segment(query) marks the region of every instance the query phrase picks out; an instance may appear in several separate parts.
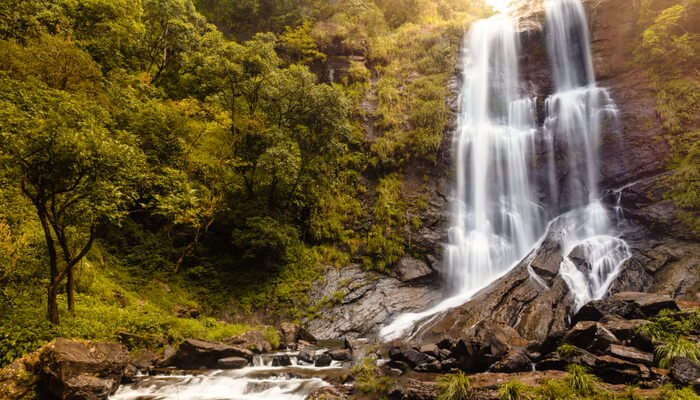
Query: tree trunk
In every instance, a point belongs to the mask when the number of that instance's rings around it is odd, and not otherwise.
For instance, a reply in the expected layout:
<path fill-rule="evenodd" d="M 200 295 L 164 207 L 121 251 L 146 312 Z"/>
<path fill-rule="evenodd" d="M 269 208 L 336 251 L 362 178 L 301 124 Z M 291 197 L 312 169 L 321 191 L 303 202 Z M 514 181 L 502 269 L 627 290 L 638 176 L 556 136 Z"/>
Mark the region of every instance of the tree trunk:
<path fill-rule="evenodd" d="M 55 325 L 59 325 L 59 317 L 57 299 L 57 289 L 52 283 L 48 288 L 48 317 L 50 322 Z"/>
<path fill-rule="evenodd" d="M 67 274 L 66 292 L 67 294 L 67 302 L 68 310 L 73 313 L 74 311 L 74 280 L 73 271 L 74 270 L 70 269 Z"/>

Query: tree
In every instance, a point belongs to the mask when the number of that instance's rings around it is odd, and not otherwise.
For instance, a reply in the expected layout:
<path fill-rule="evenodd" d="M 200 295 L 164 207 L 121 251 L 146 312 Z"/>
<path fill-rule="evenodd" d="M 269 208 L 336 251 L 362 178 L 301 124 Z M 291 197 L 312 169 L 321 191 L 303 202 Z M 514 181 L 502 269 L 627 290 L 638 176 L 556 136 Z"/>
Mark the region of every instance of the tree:
<path fill-rule="evenodd" d="M 124 132 L 110 130 L 109 114 L 99 106 L 80 96 L 48 88 L 36 81 L 17 82 L 0 73 L 0 154 L 2 158 L 3 172 L 11 183 L 18 185 L 24 195 L 31 201 L 41 225 L 49 257 L 50 277 L 48 288 L 48 319 L 55 324 L 59 323 L 57 295 L 60 284 L 67 278 L 67 297 L 69 310 L 73 310 L 73 268 L 89 251 L 96 237 L 100 224 L 118 221 L 124 214 L 127 206 L 133 197 L 134 187 L 142 157 Z"/>

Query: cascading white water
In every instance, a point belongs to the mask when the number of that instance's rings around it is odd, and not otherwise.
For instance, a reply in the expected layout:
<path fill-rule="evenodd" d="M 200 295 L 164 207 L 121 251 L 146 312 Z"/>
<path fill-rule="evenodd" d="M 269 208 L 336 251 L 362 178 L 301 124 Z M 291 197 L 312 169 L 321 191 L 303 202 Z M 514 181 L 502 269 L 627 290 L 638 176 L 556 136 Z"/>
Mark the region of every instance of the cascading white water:
<path fill-rule="evenodd" d="M 456 183 L 452 201 L 452 222 L 449 232 L 450 243 L 445 248 L 447 282 L 455 296 L 425 312 L 404 314 L 379 332 L 384 338 L 391 339 L 401 336 L 417 322 L 462 303 L 471 295 L 505 272 L 534 245 L 544 230 L 544 215 L 533 190 L 528 164 L 535 148 L 536 127 L 534 113 L 535 101 L 522 90 L 519 69 L 519 45 L 516 21 L 502 14 L 474 23 L 464 45 L 464 80 L 460 95 L 460 109 L 457 133 L 455 137 Z"/>
<path fill-rule="evenodd" d="M 534 153 L 536 128 L 534 118 L 534 99 L 527 98 L 520 86 L 518 62 L 518 38 L 513 19 L 500 15 L 475 24 L 468 38 L 464 85 L 460 97 L 460 111 L 456 141 L 456 188 L 452 211 L 453 221 L 449 231 L 450 243 L 446 248 L 449 282 L 456 293 L 470 292 L 481 287 L 506 269 L 529 249 L 541 234 L 544 223 L 528 174 L 528 156 Z"/>
<path fill-rule="evenodd" d="M 535 195 L 538 189 L 528 175 L 538 130 L 534 122 L 534 101 L 523 92 L 518 69 L 518 38 L 515 21 L 502 15 L 475 23 L 465 43 L 465 79 L 460 96 L 460 110 L 456 140 L 456 187 L 452 213 L 453 219 L 449 232 L 450 243 L 446 247 L 447 282 L 455 296 L 425 312 L 404 314 L 380 331 L 382 338 L 393 339 L 420 329 L 439 313 L 463 303 L 477 291 L 495 280 L 526 255 L 545 230 L 544 220 L 563 212 L 548 225 L 548 236 L 558 238 L 564 257 L 560 270 L 574 297 L 577 309 L 589 301 L 604 296 L 630 252 L 625 242 L 614 236 L 608 210 L 600 203 L 598 187 L 599 164 L 598 155 L 603 121 L 616 116 L 617 110 L 607 90 L 596 85 L 585 11 L 580 0 L 548 0 L 546 26 L 547 46 L 551 62 L 555 92 L 545 100 L 546 119 L 541 131 L 547 148 L 549 184 L 548 215 L 544 215 Z M 530 267 L 530 272 L 538 282 L 542 281 Z"/>
<path fill-rule="evenodd" d="M 580 0 L 547 0 L 546 5 L 546 27 L 547 45 L 553 72 L 555 93 L 546 100 L 547 117 L 544 129 L 550 148 L 549 155 L 553 156 L 555 152 L 564 152 L 568 161 L 566 179 L 562 182 L 551 179 L 556 164 L 550 160 L 550 188 L 553 200 L 559 204 L 560 210 L 580 210 L 567 215 L 566 231 L 562 238 L 565 257 L 560 272 L 574 296 L 577 310 L 591 300 L 602 298 L 619 272 L 621 265 L 632 255 L 626 243 L 615 236 L 609 212 L 599 201 L 598 179 L 599 171 L 598 149 L 601 144 L 602 124 L 604 120 L 616 117 L 617 109 L 607 90 L 596 85 L 588 25 L 584 7 Z M 581 260 L 577 265 L 574 258 Z"/>
<path fill-rule="evenodd" d="M 297 353 L 277 353 L 263 356 L 256 356 L 253 360 L 253 366 L 235 370 L 216 370 L 196 375 L 172 375 L 143 377 L 133 384 L 121 386 L 117 392 L 108 399 L 113 400 L 179 400 L 183 399 L 192 400 L 304 400 L 313 391 L 331 384 L 313 375 L 319 372 L 340 368 L 343 364 L 334 360 L 329 367 L 317 367 L 297 360 Z M 272 358 L 278 355 L 290 356 L 291 367 L 273 367 Z M 319 348 L 315 354 L 321 354 L 327 350 Z"/>

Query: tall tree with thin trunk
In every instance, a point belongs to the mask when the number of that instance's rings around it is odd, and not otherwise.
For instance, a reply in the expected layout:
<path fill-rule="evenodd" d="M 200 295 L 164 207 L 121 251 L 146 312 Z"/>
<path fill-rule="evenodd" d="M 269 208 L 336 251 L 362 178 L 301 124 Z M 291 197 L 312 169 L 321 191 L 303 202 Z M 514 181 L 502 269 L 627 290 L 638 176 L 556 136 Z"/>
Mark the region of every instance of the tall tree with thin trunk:
<path fill-rule="evenodd" d="M 0 74 L 0 119 L 0 152 L 2 172 L 9 184 L 17 184 L 33 205 L 42 228 L 49 259 L 48 318 L 54 325 L 59 323 L 57 296 L 61 285 L 66 279 L 68 308 L 73 310 L 73 272 L 75 267 L 91 249 L 101 224 L 115 222 L 122 216 L 133 194 L 133 183 L 138 176 L 141 155 L 129 141 L 126 133 L 109 129 L 110 124 L 109 115 L 104 109 L 84 97 L 49 88 L 32 79 L 22 83 Z"/>

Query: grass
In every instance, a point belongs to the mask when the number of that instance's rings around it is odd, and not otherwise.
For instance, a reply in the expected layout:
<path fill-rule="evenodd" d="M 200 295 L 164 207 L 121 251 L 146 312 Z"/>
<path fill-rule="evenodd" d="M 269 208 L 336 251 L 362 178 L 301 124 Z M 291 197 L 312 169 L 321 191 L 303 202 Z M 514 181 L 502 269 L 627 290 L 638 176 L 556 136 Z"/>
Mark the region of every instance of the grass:
<path fill-rule="evenodd" d="M 352 371 L 356 382 L 355 387 L 362 392 L 368 394 L 386 394 L 391 386 L 392 382 L 390 378 L 386 376 L 381 376 L 376 365 L 376 359 L 372 357 L 365 357 L 362 361 L 355 366 Z"/>
<path fill-rule="evenodd" d="M 458 373 L 445 375 L 439 378 L 438 382 L 439 394 L 436 400 L 471 400 L 475 398 L 472 388 L 471 380 L 462 371 L 456 372 Z"/>
<path fill-rule="evenodd" d="M 660 368 L 668 369 L 671 368 L 672 362 L 675 357 L 685 357 L 696 363 L 700 363 L 700 347 L 695 343 L 683 338 L 677 338 L 668 341 L 656 347 L 655 355 L 657 363 Z"/>
<path fill-rule="evenodd" d="M 503 385 L 499 389 L 499 400 L 532 400 L 531 391 L 529 387 L 525 385 L 518 381 L 512 381 Z"/>

